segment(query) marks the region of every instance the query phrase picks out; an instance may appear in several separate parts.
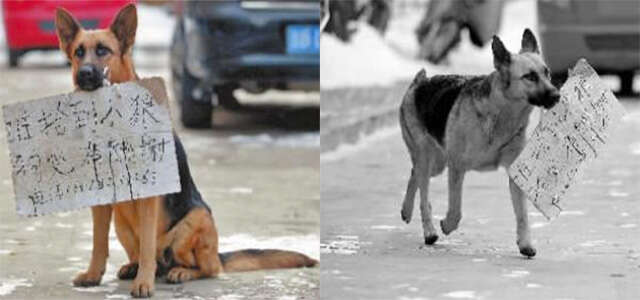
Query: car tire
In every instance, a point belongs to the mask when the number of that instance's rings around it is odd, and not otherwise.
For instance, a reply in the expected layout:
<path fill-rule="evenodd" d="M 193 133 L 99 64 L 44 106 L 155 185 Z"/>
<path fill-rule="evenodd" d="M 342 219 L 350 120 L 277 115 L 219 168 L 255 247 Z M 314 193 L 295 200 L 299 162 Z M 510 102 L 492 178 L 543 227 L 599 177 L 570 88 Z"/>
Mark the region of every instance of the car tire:
<path fill-rule="evenodd" d="M 181 106 L 181 120 L 183 125 L 188 128 L 210 128 L 212 125 L 212 119 L 213 107 L 212 103 L 195 100 L 192 93 L 197 86 L 198 80 L 185 71 L 180 81 L 180 85 L 178 99 Z M 211 95 L 209 91 L 202 95 L 202 99 L 210 99 Z"/>
<path fill-rule="evenodd" d="M 9 67 L 12 68 L 16 68 L 18 65 L 20 56 L 22 55 L 22 51 L 18 50 L 8 49 L 8 59 Z"/>
<path fill-rule="evenodd" d="M 619 94 L 624 95 L 632 95 L 633 93 L 633 83 L 635 74 L 634 71 L 626 71 L 618 74 L 620 81 L 620 85 Z"/>

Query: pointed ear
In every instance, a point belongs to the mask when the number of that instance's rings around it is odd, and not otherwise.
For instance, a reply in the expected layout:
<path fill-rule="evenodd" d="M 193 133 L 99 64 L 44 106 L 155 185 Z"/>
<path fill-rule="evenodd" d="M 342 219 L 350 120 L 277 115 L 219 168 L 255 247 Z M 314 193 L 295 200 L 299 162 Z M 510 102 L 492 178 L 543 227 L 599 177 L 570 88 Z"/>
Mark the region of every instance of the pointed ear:
<path fill-rule="evenodd" d="M 526 28 L 523 33 L 521 44 L 521 48 L 520 53 L 527 52 L 539 53 L 538 43 L 537 42 L 536 38 L 533 34 L 529 28 Z"/>
<path fill-rule="evenodd" d="M 58 7 L 56 11 L 55 25 L 58 38 L 59 39 L 60 49 L 65 52 L 70 58 L 71 54 L 68 48 L 71 43 L 82 28 L 79 22 L 66 10 L 64 8 Z"/>
<path fill-rule="evenodd" d="M 497 36 L 493 36 L 492 47 L 493 54 L 494 58 L 494 66 L 496 70 L 501 71 L 508 67 L 511 63 L 511 54 L 504 46 L 501 40 Z"/>
<path fill-rule="evenodd" d="M 124 54 L 133 46 L 135 40 L 135 36 L 137 27 L 137 13 L 136 8 L 134 4 L 130 3 L 121 9 L 116 16 L 109 28 L 115 35 L 119 42 L 120 43 L 121 53 Z"/>

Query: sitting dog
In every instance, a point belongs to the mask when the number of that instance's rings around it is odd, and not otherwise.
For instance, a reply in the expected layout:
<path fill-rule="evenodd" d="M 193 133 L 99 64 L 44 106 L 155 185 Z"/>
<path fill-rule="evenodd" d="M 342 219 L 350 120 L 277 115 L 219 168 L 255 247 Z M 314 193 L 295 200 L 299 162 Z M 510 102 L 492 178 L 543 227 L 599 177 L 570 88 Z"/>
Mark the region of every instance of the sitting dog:
<path fill-rule="evenodd" d="M 174 134 L 181 188 L 179 193 L 141 199 L 117 204 L 92 207 L 93 227 L 93 247 L 91 261 L 87 271 L 78 275 L 73 282 L 75 286 L 92 286 L 100 284 L 107 258 L 110 222 L 113 214 L 117 237 L 127 253 L 130 262 L 121 267 L 118 273 L 119 279 L 134 279 L 131 292 L 134 297 L 150 297 L 153 293 L 155 276 L 166 276 L 167 282 L 176 283 L 198 278 L 218 276 L 221 272 L 229 272 L 276 268 L 312 267 L 318 262 L 300 253 L 278 250 L 243 250 L 226 253 L 218 253 L 218 236 L 211 210 L 203 200 L 191 177 L 185 151 L 178 137 Z M 59 7 L 56 14 L 56 29 L 61 49 L 71 62 L 73 81 L 76 87 L 82 90 L 91 91 L 101 87 L 106 78 L 111 84 L 138 80 L 131 54 L 137 27 L 137 17 L 136 8 L 132 3 L 121 9 L 108 29 L 96 30 L 85 30 L 69 12 Z"/>
<path fill-rule="evenodd" d="M 443 233 L 447 235 L 456 229 L 462 216 L 461 209 L 462 185 L 465 172 L 471 170 L 483 171 L 496 169 L 501 166 L 508 168 L 521 152 L 525 143 L 525 132 L 533 106 L 540 106 L 549 109 L 559 101 L 559 91 L 550 83 L 549 70 L 541 57 L 536 39 L 530 30 L 526 29 L 523 34 L 520 53 L 514 55 L 509 52 L 498 37 L 493 37 L 492 47 L 495 70 L 490 75 L 478 76 L 444 75 L 427 78 L 424 69 L 418 73 L 405 94 L 400 110 L 400 122 L 402 135 L 409 152 L 413 166 L 401 212 L 402 219 L 409 224 L 411 219 L 416 189 L 420 188 L 420 205 L 425 244 L 435 244 L 438 236 L 432 222 L 431 206 L 428 199 L 429 178 L 440 174 L 448 166 L 449 201 L 447 215 L 440 223 Z M 526 204 L 526 197 L 518 186 L 510 178 L 509 187 L 517 224 L 517 244 L 522 255 L 533 257 L 537 253 L 531 241 Z"/>

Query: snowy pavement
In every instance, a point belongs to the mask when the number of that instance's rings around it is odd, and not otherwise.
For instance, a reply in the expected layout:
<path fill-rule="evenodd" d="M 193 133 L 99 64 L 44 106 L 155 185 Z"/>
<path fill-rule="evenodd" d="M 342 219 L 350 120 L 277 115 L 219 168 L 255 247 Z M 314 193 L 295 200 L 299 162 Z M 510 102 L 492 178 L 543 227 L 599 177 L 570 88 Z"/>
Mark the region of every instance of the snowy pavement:
<path fill-rule="evenodd" d="M 398 128 L 382 130 L 354 145 L 347 145 L 321 156 L 322 171 L 321 292 L 322 299 L 594 299 L 636 299 L 640 292 L 640 225 L 640 207 L 638 203 L 640 172 L 640 137 L 637 129 L 640 124 L 640 106 L 637 99 L 624 99 L 623 103 L 628 113 L 602 156 L 586 169 L 582 182 L 569 191 L 565 210 L 557 220 L 549 222 L 529 204 L 529 213 L 534 244 L 538 251 L 537 257 L 529 260 L 519 255 L 515 240 L 515 221 L 508 193 L 508 179 L 504 170 L 485 173 L 470 172 L 465 179 L 463 197 L 463 217 L 459 229 L 447 237 L 442 234 L 434 246 L 424 246 L 418 208 L 414 213 L 413 221 L 408 226 L 400 219 L 400 209 L 410 170 L 409 158 Z M 446 174 L 431 179 L 430 196 L 436 222 L 446 213 Z"/>

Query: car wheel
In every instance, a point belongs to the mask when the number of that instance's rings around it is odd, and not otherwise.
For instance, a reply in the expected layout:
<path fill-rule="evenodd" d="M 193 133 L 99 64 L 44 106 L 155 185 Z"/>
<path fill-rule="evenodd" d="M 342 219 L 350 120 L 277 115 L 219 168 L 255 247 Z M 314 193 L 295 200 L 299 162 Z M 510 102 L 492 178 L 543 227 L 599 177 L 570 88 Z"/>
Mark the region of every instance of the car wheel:
<path fill-rule="evenodd" d="M 16 50 L 8 49 L 8 53 L 9 67 L 12 68 L 16 68 L 18 65 L 20 56 L 22 55 L 22 51 L 18 50 Z"/>
<path fill-rule="evenodd" d="M 188 128 L 210 128 L 212 125 L 212 118 L 213 106 L 210 100 L 204 101 L 194 99 L 194 92 L 198 83 L 197 79 L 193 77 L 185 70 L 180 81 L 180 87 L 175 91 L 179 90 L 178 101 L 181 105 L 181 120 L 184 126 Z M 205 93 L 197 98 L 208 99 L 212 98 L 210 92 L 202 92 Z"/>
<path fill-rule="evenodd" d="M 620 88 L 619 93 L 622 95 L 632 95 L 633 93 L 633 85 L 634 75 L 635 75 L 634 71 L 624 71 L 626 72 L 619 73 L 620 83 Z"/>

